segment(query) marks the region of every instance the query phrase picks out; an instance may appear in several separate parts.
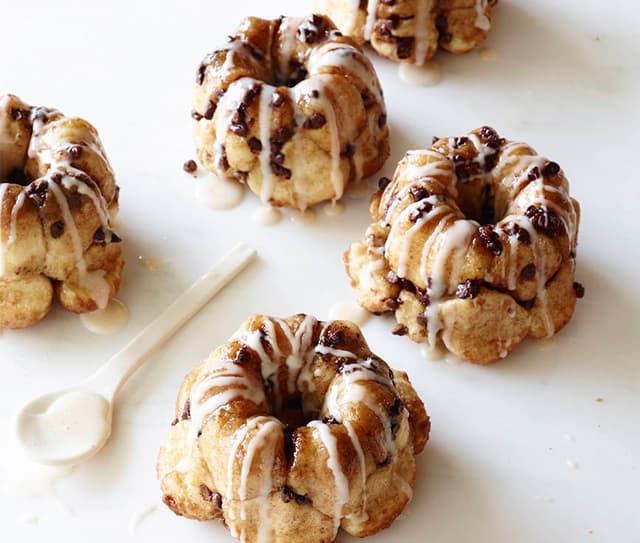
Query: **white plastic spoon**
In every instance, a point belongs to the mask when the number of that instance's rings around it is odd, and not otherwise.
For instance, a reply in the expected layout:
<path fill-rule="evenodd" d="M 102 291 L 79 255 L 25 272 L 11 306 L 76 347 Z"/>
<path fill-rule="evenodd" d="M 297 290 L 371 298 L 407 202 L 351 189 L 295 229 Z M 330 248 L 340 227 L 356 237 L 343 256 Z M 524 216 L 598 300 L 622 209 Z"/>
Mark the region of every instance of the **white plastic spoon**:
<path fill-rule="evenodd" d="M 235 248 L 195 283 L 82 385 L 43 395 L 26 404 L 18 413 L 15 428 L 18 442 L 31 459 L 39 463 L 62 466 L 77 464 L 95 455 L 106 443 L 110 437 L 114 399 L 123 385 L 136 370 L 140 368 L 153 352 L 177 332 L 249 263 L 256 254 L 254 250 L 242 244 Z"/>

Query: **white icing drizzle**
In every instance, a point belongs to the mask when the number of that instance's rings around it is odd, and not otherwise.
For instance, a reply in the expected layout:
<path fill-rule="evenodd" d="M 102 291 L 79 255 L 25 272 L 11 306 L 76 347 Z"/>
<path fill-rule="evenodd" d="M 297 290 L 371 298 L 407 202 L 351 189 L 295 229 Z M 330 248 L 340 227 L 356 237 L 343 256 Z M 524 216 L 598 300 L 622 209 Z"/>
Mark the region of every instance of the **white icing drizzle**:
<path fill-rule="evenodd" d="M 351 358 L 355 359 L 358 357 L 350 351 L 338 349 L 333 348 L 322 344 L 318 344 L 315 349 L 315 352 L 322 355 L 331 355 L 337 358 Z"/>
<path fill-rule="evenodd" d="M 440 65 L 434 61 L 430 61 L 419 65 L 415 65 L 407 63 L 401 63 L 398 68 L 399 77 L 403 81 L 410 84 L 418 86 L 435 86 L 442 80 Z"/>
<path fill-rule="evenodd" d="M 333 475 L 336 489 L 336 496 L 334 514 L 334 526 L 336 530 L 339 528 L 342 516 L 342 511 L 349 498 L 349 482 L 341 466 L 337 448 L 337 442 L 327 425 L 319 421 L 313 421 L 306 425 L 317 431 L 319 437 L 328 455 L 327 464 Z"/>
<path fill-rule="evenodd" d="M 4 276 L 5 270 L 5 252 L 6 250 L 4 241 L 3 226 L 3 222 L 2 218 L 4 211 L 4 201 L 9 184 L 3 183 L 0 186 L 0 278 Z"/>
<path fill-rule="evenodd" d="M 15 243 L 17 234 L 17 220 L 18 214 L 24 203 L 26 199 L 26 193 L 23 191 L 21 191 L 18 196 L 11 212 L 11 216 L 10 229 L 9 236 L 7 241 L 7 245 L 11 245 Z"/>
<path fill-rule="evenodd" d="M 415 31 L 415 64 L 421 66 L 425 64 L 428 51 L 428 40 L 429 30 L 428 23 L 433 0 L 416 0 Z"/>
<path fill-rule="evenodd" d="M 284 17 L 279 32 L 280 35 L 278 44 L 279 52 L 279 62 L 278 69 L 282 78 L 286 77 L 290 70 L 289 64 L 296 46 L 296 37 L 298 29 L 304 20 L 301 18 Z"/>
<path fill-rule="evenodd" d="M 353 425 L 350 421 L 346 420 L 343 422 L 358 458 L 361 472 L 362 492 L 362 501 L 360 514 L 355 515 L 353 514 L 349 517 L 363 522 L 368 520 L 367 507 L 367 480 L 366 463 L 363 449 Z"/>
<path fill-rule="evenodd" d="M 441 246 L 433 262 L 430 276 L 432 285 L 427 288 L 430 302 L 424 313 L 427 318 L 427 340 L 432 347 L 436 345 L 438 332 L 442 329 L 442 323 L 439 314 L 439 303 L 442 297 L 447 294 L 448 289 L 457 285 L 461 267 L 470 243 L 477 230 L 478 224 L 474 221 L 461 219 L 453 222 L 443 233 Z M 451 261 L 450 272 L 447 276 L 447 265 Z"/>
<path fill-rule="evenodd" d="M 488 0 L 476 0 L 475 4 L 476 16 L 474 23 L 475 26 L 481 30 L 488 32 L 491 28 L 491 22 L 486 13 L 488 8 Z"/>
<path fill-rule="evenodd" d="M 367 13 L 365 26 L 364 31 L 364 37 L 365 41 L 371 41 L 371 39 L 377 18 L 377 11 L 379 0 L 368 0 L 367 5 Z"/>
<path fill-rule="evenodd" d="M 58 184 L 51 179 L 49 179 L 48 189 L 56 200 L 61 211 L 65 227 L 65 231 L 69 233 L 71 240 L 75 262 L 75 266 L 78 272 L 79 285 L 89 291 L 99 310 L 106 307 L 109 300 L 111 287 L 104 278 L 105 270 L 88 271 L 84 256 L 84 252 L 81 238 L 76 224 L 73 218 L 67 199 Z"/>
<path fill-rule="evenodd" d="M 261 198 L 264 203 L 268 204 L 275 187 L 273 174 L 271 168 L 271 140 L 272 102 L 273 97 L 276 91 L 275 87 L 264 84 L 260 93 L 259 120 L 261 148 L 259 158 L 262 175 Z"/>
<path fill-rule="evenodd" d="M 339 200 L 343 195 L 346 183 L 341 170 L 341 148 L 336 115 L 332 102 L 325 97 L 323 100 L 323 109 L 326 117 L 330 141 L 331 167 L 331 179 L 335 194 L 333 200 Z"/>

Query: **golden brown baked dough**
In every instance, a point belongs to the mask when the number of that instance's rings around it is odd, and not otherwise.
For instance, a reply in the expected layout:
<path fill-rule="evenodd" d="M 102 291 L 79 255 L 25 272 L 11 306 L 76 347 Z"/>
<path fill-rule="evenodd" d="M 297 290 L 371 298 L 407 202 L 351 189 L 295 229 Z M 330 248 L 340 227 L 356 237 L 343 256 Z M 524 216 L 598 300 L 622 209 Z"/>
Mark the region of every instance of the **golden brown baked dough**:
<path fill-rule="evenodd" d="M 249 318 L 227 343 L 217 348 L 205 363 L 186 376 L 178 396 L 175 419 L 168 438 L 160 452 L 157 469 L 165 503 L 177 514 L 200 520 L 223 518 L 233 536 L 248 542 L 291 542 L 327 543 L 335 539 L 339 526 L 356 537 L 373 534 L 391 524 L 411 498 L 415 474 L 415 455 L 423 450 L 429 435 L 429 419 L 405 372 L 394 371 L 370 351 L 357 325 L 346 321 L 320 322 L 306 314 L 283 319 L 258 315 Z"/>
<path fill-rule="evenodd" d="M 317 11 L 331 16 L 340 30 L 360 43 L 369 42 L 378 54 L 395 61 L 422 65 L 434 56 L 439 46 L 448 51 L 457 54 L 465 53 L 480 46 L 486 38 L 492 26 L 492 9 L 498 0 L 363 0 L 359 2 L 352 0 L 315 0 L 315 7 Z"/>
<path fill-rule="evenodd" d="M 583 295 L 583 288 L 573 281 L 580 209 L 577 201 L 570 197 L 568 182 L 558 164 L 540 156 L 527 144 L 504 141 L 492 128 L 483 127 L 464 136 L 436 140 L 430 150 L 409 151 L 398 165 L 393 180 L 385 180 L 369 206 L 373 221 L 364 240 L 353 243 L 345 255 L 346 268 L 361 304 L 370 311 L 378 313 L 393 311 L 399 324 L 393 332 L 435 347 L 440 338 L 448 349 L 463 359 L 482 364 L 497 361 L 515 349 L 526 336 L 540 338 L 553 335 L 569 321 L 573 313 L 577 294 Z"/>
<path fill-rule="evenodd" d="M 63 306 L 70 311 L 81 313 L 105 307 L 118 290 L 123 262 L 120 239 L 111 229 L 110 221 L 117 211 L 118 191 L 111 168 L 94 127 L 82 119 L 65 117 L 58 111 L 42 107 L 31 107 L 12 95 L 0 95 L 0 328 L 23 328 L 34 324 L 45 317 L 51 306 L 54 290 Z"/>
<path fill-rule="evenodd" d="M 198 69 L 194 94 L 195 140 L 200 161 L 210 171 L 248 185 L 265 203 L 302 209 L 325 200 L 340 198 L 349 184 L 372 175 L 381 168 L 389 154 L 389 137 L 382 91 L 373 67 L 358 45 L 338 32 L 328 18 L 315 15 L 305 19 L 284 17 L 270 21 L 251 17 L 244 20 L 225 46 L 207 55 Z"/>

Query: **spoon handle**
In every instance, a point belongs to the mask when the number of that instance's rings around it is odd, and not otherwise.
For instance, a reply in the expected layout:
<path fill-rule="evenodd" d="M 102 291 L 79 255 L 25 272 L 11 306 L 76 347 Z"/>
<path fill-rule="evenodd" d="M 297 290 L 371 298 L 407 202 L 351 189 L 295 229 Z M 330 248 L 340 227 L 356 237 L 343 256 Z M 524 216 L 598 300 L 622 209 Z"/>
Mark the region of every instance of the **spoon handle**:
<path fill-rule="evenodd" d="M 103 394 L 107 400 L 111 401 L 131 375 L 145 363 L 151 354 L 169 339 L 197 313 L 224 287 L 249 264 L 256 254 L 255 250 L 244 244 L 239 244 L 220 261 L 213 266 L 211 270 L 201 277 L 137 335 L 120 351 L 101 367 L 87 382 L 90 388 Z"/>

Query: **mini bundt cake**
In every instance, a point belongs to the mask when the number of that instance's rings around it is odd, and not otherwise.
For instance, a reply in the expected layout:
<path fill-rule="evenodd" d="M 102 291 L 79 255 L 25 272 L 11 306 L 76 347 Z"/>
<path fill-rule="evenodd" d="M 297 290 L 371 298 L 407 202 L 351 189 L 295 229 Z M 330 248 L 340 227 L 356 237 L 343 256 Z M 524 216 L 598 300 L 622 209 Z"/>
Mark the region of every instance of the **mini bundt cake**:
<path fill-rule="evenodd" d="M 367 536 L 389 526 L 411 499 L 416 467 L 414 455 L 422 451 L 429 435 L 429 417 L 405 373 L 391 369 L 370 351 L 357 325 L 346 321 L 320 322 L 311 316 L 299 315 L 284 319 L 262 316 L 251 316 L 231 339 L 214 351 L 206 362 L 186 376 L 180 391 L 170 434 L 160 452 L 157 469 L 165 503 L 177 514 L 200 520 L 223 519 L 234 537 L 249 543 L 327 543 L 334 540 L 340 527 L 352 535 Z"/>
<path fill-rule="evenodd" d="M 464 136 L 436 140 L 430 150 L 409 151 L 398 165 L 393 180 L 384 179 L 369 208 L 374 222 L 367 231 L 365 240 L 353 243 L 345 255 L 346 268 L 361 304 L 374 313 L 394 312 L 398 325 L 393 332 L 434 347 L 440 338 L 448 349 L 462 359 L 481 364 L 493 362 L 505 357 L 527 336 L 538 338 L 549 337 L 562 328 L 572 317 L 577 296 L 584 294 L 581 285 L 573 283 L 580 208 L 577 201 L 570 197 L 568 183 L 558 164 L 539 155 L 527 144 L 504 141 L 492 128 L 483 127 Z"/>
<path fill-rule="evenodd" d="M 118 290 L 123 261 L 120 239 L 112 230 L 110 223 L 118 208 L 118 188 L 96 131 L 92 125 L 82 119 L 66 117 L 58 111 L 41 107 L 31 107 L 12 95 L 1 95 L 0 100 L 0 328 L 23 328 L 34 324 L 46 316 L 51 307 L 54 291 L 64 308 L 77 313 L 89 312 L 105 307 Z"/>
<path fill-rule="evenodd" d="M 314 0 L 317 12 L 329 14 L 343 33 L 353 38 L 359 43 L 370 42 L 375 51 L 382 56 L 392 60 L 420 65 L 430 60 L 435 54 L 438 46 L 452 53 L 459 54 L 466 53 L 482 44 L 486 38 L 492 26 L 491 12 L 498 0 Z"/>
<path fill-rule="evenodd" d="M 383 94 L 373 67 L 359 46 L 339 33 L 328 18 L 315 15 L 301 19 L 285 17 L 271 21 L 255 18 L 246 18 L 225 46 L 207 55 L 198 69 L 195 87 L 195 108 L 192 115 L 196 121 L 195 138 L 199 160 L 209 171 L 248 185 L 266 204 L 304 209 L 324 200 L 339 199 L 349 184 L 372 175 L 382 167 L 389 154 L 389 138 Z"/>

